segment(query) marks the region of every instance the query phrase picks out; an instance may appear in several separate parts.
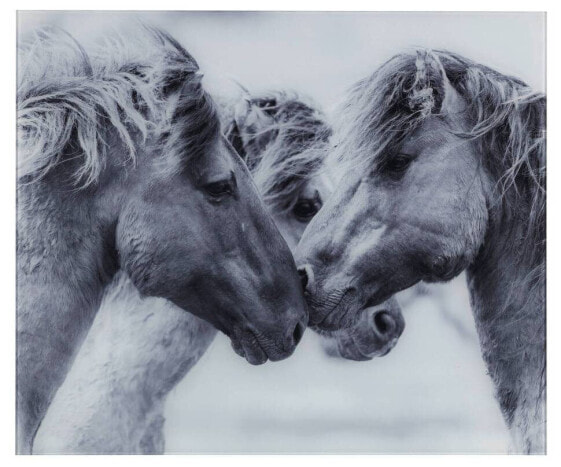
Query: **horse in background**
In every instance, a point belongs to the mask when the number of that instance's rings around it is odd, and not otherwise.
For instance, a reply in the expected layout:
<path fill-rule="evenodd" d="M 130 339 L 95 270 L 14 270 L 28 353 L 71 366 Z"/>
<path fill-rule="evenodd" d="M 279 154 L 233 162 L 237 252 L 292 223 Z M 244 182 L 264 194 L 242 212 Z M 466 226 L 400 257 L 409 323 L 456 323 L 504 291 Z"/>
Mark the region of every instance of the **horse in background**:
<path fill-rule="evenodd" d="M 97 313 L 104 290 L 120 267 L 143 296 L 160 296 L 204 319 L 229 336 L 237 352 L 253 364 L 282 359 L 292 354 L 307 324 L 307 310 L 292 255 L 260 200 L 246 166 L 221 134 L 219 117 L 214 103 L 202 86 L 197 61 L 170 36 L 156 29 L 142 27 L 125 38 L 111 37 L 99 49 L 88 52 L 66 32 L 56 29 L 39 30 L 32 39 L 21 44 L 18 56 L 17 116 L 18 134 L 17 296 L 17 452 L 30 454 L 36 431 Z"/>
<path fill-rule="evenodd" d="M 545 127 L 545 95 L 533 91 L 525 83 L 450 52 L 421 50 L 414 54 L 397 54 L 371 75 L 355 84 L 344 106 L 332 156 L 346 173 L 335 193 L 306 229 L 296 254 L 303 271 L 313 271 L 308 280 L 310 322 L 330 330 L 351 324 L 367 303 L 377 303 L 419 281 L 447 281 L 466 269 L 472 306 L 483 355 L 516 451 L 527 453 L 545 453 Z"/>
<path fill-rule="evenodd" d="M 306 226 L 321 208 L 325 199 L 332 193 L 334 177 L 325 163 L 324 157 L 319 158 L 315 155 L 319 150 L 322 157 L 326 152 L 328 139 L 331 135 L 331 128 L 326 125 L 324 116 L 316 111 L 317 106 L 285 93 L 268 95 L 251 98 L 250 93 L 242 87 L 246 96 L 235 105 L 225 106 L 233 112 L 231 122 L 226 132 L 233 145 L 246 161 L 256 183 L 264 197 L 266 204 L 272 207 L 271 213 L 282 234 L 292 249 L 296 248 Z M 404 329 L 405 325 L 400 306 L 393 297 L 376 306 L 371 306 L 362 311 L 359 320 L 351 327 L 333 332 L 329 332 L 313 327 L 322 337 L 321 343 L 328 355 L 358 361 L 362 361 L 386 355 L 396 344 Z"/>
<path fill-rule="evenodd" d="M 333 331 L 324 331 L 317 328 L 313 329 L 323 337 L 321 343 L 328 356 L 356 361 L 369 361 L 376 357 L 382 357 L 388 354 L 396 345 L 405 327 L 405 323 L 400 302 L 393 297 L 378 305 L 365 308 L 359 315 L 358 319 L 352 327 Z"/>

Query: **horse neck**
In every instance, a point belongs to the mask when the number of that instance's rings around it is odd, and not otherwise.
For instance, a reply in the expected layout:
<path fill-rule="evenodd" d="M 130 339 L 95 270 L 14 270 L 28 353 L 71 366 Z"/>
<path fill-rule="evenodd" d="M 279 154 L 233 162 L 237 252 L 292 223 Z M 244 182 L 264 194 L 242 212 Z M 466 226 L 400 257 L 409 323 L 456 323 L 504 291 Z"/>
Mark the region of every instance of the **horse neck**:
<path fill-rule="evenodd" d="M 57 393 L 39 430 L 34 448 L 37 452 L 80 453 L 164 453 L 163 422 L 164 403 L 167 396 L 208 348 L 216 332 L 212 325 L 177 307 L 162 298 L 142 297 L 124 273 L 120 270 L 105 291 L 104 298 L 90 330 L 63 384 Z"/>
<path fill-rule="evenodd" d="M 483 247 L 475 263 L 468 271 L 468 283 L 483 356 L 495 385 L 502 412 L 509 427 L 517 450 L 529 452 L 545 452 L 545 286 L 544 269 L 545 263 L 543 252 L 539 252 L 537 257 L 524 254 L 524 246 L 532 243 L 534 239 L 527 236 L 529 210 L 521 206 L 514 217 L 505 222 L 503 212 L 492 212 L 489 230 Z"/>
<path fill-rule="evenodd" d="M 24 452 L 30 450 L 33 437 L 43 416 L 58 387 L 62 382 L 80 344 L 92 322 L 99 304 L 103 287 L 113 272 L 114 264 L 105 253 L 108 249 L 108 225 L 104 225 L 96 210 L 95 197 L 90 193 L 55 188 L 52 176 L 18 188 L 17 259 L 17 335 L 18 449 Z"/>

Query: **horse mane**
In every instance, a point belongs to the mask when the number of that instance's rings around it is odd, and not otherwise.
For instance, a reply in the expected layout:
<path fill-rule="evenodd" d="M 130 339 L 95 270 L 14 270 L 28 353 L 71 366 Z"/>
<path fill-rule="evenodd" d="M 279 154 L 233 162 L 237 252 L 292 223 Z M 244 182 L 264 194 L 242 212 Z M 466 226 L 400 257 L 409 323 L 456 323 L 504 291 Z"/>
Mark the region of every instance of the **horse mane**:
<path fill-rule="evenodd" d="M 259 128 L 236 127 L 236 132 L 232 131 L 233 121 L 228 125 L 229 131 L 226 136 L 236 148 L 235 139 L 243 135 L 249 142 L 258 141 L 258 136 L 267 135 L 264 144 L 255 148 L 253 153 L 247 153 L 241 148 L 242 154 L 265 202 L 278 212 L 289 211 L 297 201 L 298 194 L 306 183 L 318 174 L 322 166 L 328 150 L 327 142 L 331 134 L 331 130 L 318 106 L 295 93 L 278 91 L 250 97 L 249 109 L 255 106 L 272 118 Z"/>
<path fill-rule="evenodd" d="M 72 176 L 75 184 L 85 187 L 97 182 L 106 162 L 109 131 L 114 132 L 123 144 L 132 163 L 136 160 L 136 144 L 154 134 L 162 136 L 174 150 L 191 153 L 203 150 L 210 138 L 218 133 L 219 124 L 213 104 L 201 86 L 198 64 L 188 52 L 164 31 L 140 24 L 131 34 L 112 34 L 89 51 L 68 33 L 58 28 L 47 28 L 36 31 L 30 39 L 20 43 L 18 54 L 17 111 L 18 145 L 18 180 L 35 181 L 41 179 L 63 160 L 80 160 Z M 187 88 L 172 110 L 166 98 L 175 91 Z"/>
<path fill-rule="evenodd" d="M 461 136 L 474 139 L 478 145 L 484 166 L 496 182 L 498 199 L 502 203 L 504 216 L 513 219 L 528 214 L 528 247 L 533 264 L 543 264 L 545 240 L 545 112 L 546 102 L 545 95 L 535 92 L 521 80 L 503 74 L 448 51 L 420 49 L 412 53 L 399 54 L 387 61 L 369 77 L 358 82 L 352 89 L 341 111 L 340 132 L 335 138 L 335 149 L 332 154 L 332 162 L 355 166 L 359 164 L 379 166 L 398 149 L 404 139 L 430 115 L 439 115 L 444 97 L 445 78 L 466 102 L 468 120 L 473 127 Z"/>

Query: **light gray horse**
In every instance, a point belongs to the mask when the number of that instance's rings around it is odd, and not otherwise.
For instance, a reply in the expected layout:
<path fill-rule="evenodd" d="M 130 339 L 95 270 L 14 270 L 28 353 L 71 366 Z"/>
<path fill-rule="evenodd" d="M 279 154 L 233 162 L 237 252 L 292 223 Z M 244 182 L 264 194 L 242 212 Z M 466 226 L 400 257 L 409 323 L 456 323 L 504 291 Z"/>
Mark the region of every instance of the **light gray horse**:
<path fill-rule="evenodd" d="M 466 269 L 471 300 L 484 359 L 496 388 L 496 395 L 518 452 L 545 453 L 545 95 L 532 91 L 525 83 L 450 52 L 419 50 L 416 54 L 403 54 L 393 57 L 370 76 L 355 85 L 341 113 L 342 119 L 334 156 L 346 171 L 336 191 L 306 230 L 297 251 L 299 262 L 308 273 L 310 322 L 326 329 L 345 327 L 355 321 L 366 303 L 377 303 L 419 281 L 447 281 Z"/>

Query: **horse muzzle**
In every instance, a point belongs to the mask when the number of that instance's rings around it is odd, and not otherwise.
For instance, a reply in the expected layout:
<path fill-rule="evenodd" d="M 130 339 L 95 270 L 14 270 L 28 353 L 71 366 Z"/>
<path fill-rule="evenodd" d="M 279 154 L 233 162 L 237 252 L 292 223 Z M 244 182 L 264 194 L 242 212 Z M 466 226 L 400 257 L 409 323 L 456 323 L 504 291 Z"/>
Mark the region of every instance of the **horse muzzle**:
<path fill-rule="evenodd" d="M 399 308 L 390 307 L 386 309 L 378 306 L 369 308 L 361 312 L 360 320 L 352 327 L 328 334 L 330 338 L 326 344 L 325 349 L 328 355 L 356 361 L 365 361 L 388 354 L 395 346 L 405 327 L 405 322 Z"/>
<path fill-rule="evenodd" d="M 237 354 L 244 358 L 252 365 L 259 365 L 264 363 L 268 360 L 273 361 L 279 361 L 291 356 L 302 337 L 306 327 L 306 323 L 299 322 L 283 336 L 276 339 L 271 335 L 264 334 L 251 329 L 247 329 L 239 332 L 235 332 L 231 339 L 232 347 Z"/>

